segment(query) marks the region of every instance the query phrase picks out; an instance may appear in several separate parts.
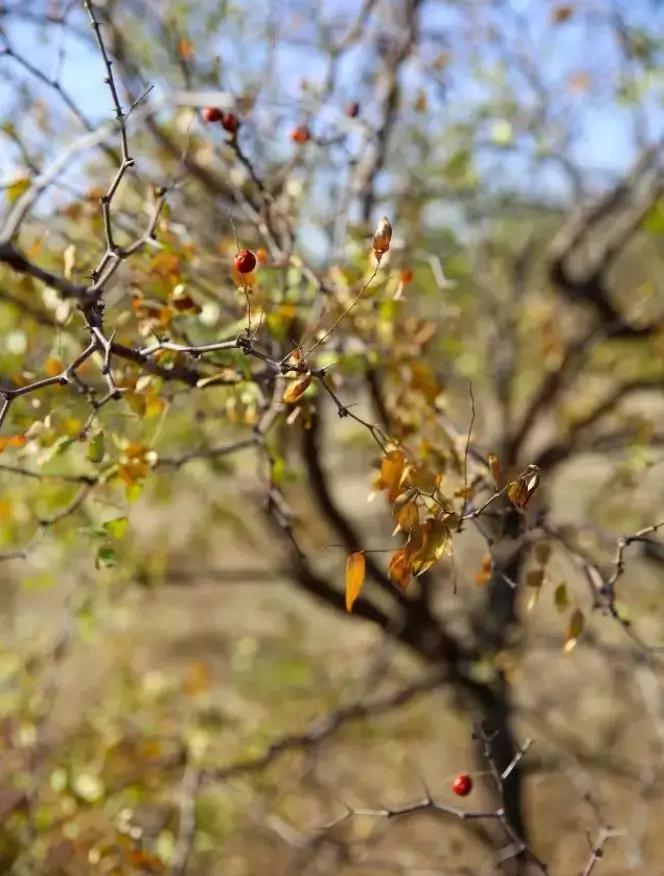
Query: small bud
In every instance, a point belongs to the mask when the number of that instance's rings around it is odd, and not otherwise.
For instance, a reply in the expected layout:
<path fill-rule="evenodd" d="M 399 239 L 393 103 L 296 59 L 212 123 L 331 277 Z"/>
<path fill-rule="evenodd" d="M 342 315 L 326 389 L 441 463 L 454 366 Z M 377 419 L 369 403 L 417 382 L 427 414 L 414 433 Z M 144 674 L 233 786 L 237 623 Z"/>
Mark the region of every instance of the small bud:
<path fill-rule="evenodd" d="M 387 217 L 383 217 L 379 222 L 374 233 L 372 242 L 374 254 L 378 259 L 389 250 L 392 234 L 392 227 Z"/>

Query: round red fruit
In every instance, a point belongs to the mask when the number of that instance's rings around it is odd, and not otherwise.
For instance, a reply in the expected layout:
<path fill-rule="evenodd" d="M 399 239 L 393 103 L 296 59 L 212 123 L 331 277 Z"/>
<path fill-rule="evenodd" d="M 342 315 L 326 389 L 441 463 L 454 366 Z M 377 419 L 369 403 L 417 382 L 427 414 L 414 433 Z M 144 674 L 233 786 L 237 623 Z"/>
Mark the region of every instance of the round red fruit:
<path fill-rule="evenodd" d="M 255 269 L 257 261 L 255 254 L 250 250 L 240 250 L 235 256 L 234 261 L 235 269 L 241 274 L 246 274 L 250 273 Z"/>
<path fill-rule="evenodd" d="M 453 792 L 459 796 L 465 797 L 471 793 L 473 786 L 473 782 L 471 778 L 468 774 L 463 773 L 457 775 L 454 779 L 452 786 Z"/>
<path fill-rule="evenodd" d="M 291 131 L 291 135 L 290 136 L 292 141 L 299 144 L 303 144 L 311 139 L 311 133 L 307 125 L 299 125 Z"/>
<path fill-rule="evenodd" d="M 207 123 L 211 123 L 221 121 L 223 114 L 221 110 L 216 107 L 210 107 L 206 107 L 202 110 L 202 114 L 203 120 Z"/>
<path fill-rule="evenodd" d="M 221 122 L 222 127 L 229 133 L 234 134 L 237 132 L 239 125 L 239 119 L 234 113 L 230 112 L 226 113 L 222 113 Z"/>

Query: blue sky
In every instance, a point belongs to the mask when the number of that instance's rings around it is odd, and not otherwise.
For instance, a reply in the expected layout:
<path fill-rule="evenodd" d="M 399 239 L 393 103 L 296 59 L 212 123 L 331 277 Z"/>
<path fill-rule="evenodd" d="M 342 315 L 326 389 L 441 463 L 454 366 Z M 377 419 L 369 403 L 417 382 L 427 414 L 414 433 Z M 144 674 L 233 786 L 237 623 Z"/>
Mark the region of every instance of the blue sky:
<path fill-rule="evenodd" d="M 571 155 L 600 174 L 618 171 L 633 159 L 634 148 L 631 110 L 618 106 L 612 96 L 606 94 L 605 82 L 619 61 L 615 43 L 606 27 L 599 26 L 594 10 L 605 15 L 614 0 L 581 0 L 576 5 L 588 14 L 575 13 L 567 24 L 552 28 L 550 21 L 551 11 L 556 4 L 545 0 L 511 0 L 509 13 L 523 17 L 525 46 L 538 61 L 538 69 L 551 91 L 561 90 L 561 103 L 578 117 L 578 133 Z M 78 39 L 67 37 L 61 82 L 92 120 L 101 120 L 110 114 L 110 100 L 101 79 L 102 73 L 99 57 L 93 49 Z M 316 51 L 285 43 L 277 53 L 273 92 L 296 108 L 303 70 L 311 81 L 322 77 L 324 67 Z M 47 33 L 26 22 L 12 21 L 6 32 L 15 47 L 48 75 L 55 71 L 59 49 L 59 28 L 50 27 Z M 462 113 L 482 93 L 475 79 L 464 74 L 463 67 L 470 45 L 454 45 L 447 113 Z M 421 9 L 422 31 L 464 34 L 468 7 L 439 0 L 428 0 Z M 615 0 L 615 4 L 633 26 L 644 26 L 653 33 L 664 34 L 664 4 L 655 0 Z M 231 36 L 213 36 L 227 66 L 234 63 L 249 73 L 264 60 L 257 44 L 251 53 Z M 301 11 L 308 6 L 306 0 L 289 16 L 290 3 L 284 3 L 280 10 L 290 39 L 313 34 L 312 21 Z M 643 103 L 650 136 L 663 133 L 664 113 L 661 103 L 662 75 L 660 70 L 659 99 L 652 97 Z M 342 85 L 350 95 L 360 67 L 367 63 L 366 54 L 349 51 L 342 68 Z M 571 95 L 567 84 L 571 74 L 585 71 L 592 81 L 592 92 Z M 12 160 L 6 142 L 0 137 L 0 179 L 21 169 Z M 10 118 L 15 98 L 5 81 L 0 81 L 0 118 Z M 267 1 L 252 3 L 252 13 L 258 22 L 270 7 Z M 505 157 L 487 156 L 484 167 L 505 167 Z M 330 14 L 340 15 L 339 3 L 328 0 L 322 6 Z M 16 64 L 9 58 L 0 58 L 0 67 L 17 72 Z M 415 82 L 418 74 L 417 63 L 412 63 L 404 75 Z M 541 179 L 555 188 L 560 182 L 554 171 Z M 519 85 L 524 96 L 532 92 L 526 76 Z M 510 166 L 517 174 L 521 171 L 518 159 L 510 158 Z M 240 78 L 231 76 L 225 84 L 237 83 Z M 83 28 L 87 27 L 82 14 L 77 20 Z M 478 0 L 476 9 L 487 6 Z"/>

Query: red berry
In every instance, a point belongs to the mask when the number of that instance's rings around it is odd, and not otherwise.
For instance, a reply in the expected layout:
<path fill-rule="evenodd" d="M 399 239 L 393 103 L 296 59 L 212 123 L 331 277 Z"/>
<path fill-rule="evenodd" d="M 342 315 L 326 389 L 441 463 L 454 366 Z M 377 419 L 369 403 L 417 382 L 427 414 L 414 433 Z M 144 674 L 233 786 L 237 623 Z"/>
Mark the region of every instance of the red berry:
<path fill-rule="evenodd" d="M 237 132 L 239 125 L 239 119 L 233 112 L 229 112 L 227 113 L 222 113 L 221 119 L 220 119 L 222 127 L 229 133 L 234 134 Z"/>
<path fill-rule="evenodd" d="M 348 117 L 355 118 L 359 114 L 360 106 L 357 101 L 351 101 L 346 105 L 345 112 Z"/>
<path fill-rule="evenodd" d="M 211 123 L 221 121 L 223 114 L 221 110 L 216 107 L 206 107 L 202 110 L 202 114 L 203 120 L 207 123 Z"/>
<path fill-rule="evenodd" d="M 234 265 L 237 271 L 241 274 L 246 274 L 250 273 L 255 269 L 257 261 L 255 254 L 250 250 L 245 249 L 238 252 L 234 258 Z"/>
<path fill-rule="evenodd" d="M 292 141 L 299 144 L 303 144 L 311 139 L 311 132 L 307 125 L 299 125 L 291 131 L 290 137 Z"/>
<path fill-rule="evenodd" d="M 465 797 L 471 793 L 473 786 L 472 778 L 467 774 L 463 773 L 457 775 L 454 779 L 452 786 L 453 792 L 459 796 Z"/>

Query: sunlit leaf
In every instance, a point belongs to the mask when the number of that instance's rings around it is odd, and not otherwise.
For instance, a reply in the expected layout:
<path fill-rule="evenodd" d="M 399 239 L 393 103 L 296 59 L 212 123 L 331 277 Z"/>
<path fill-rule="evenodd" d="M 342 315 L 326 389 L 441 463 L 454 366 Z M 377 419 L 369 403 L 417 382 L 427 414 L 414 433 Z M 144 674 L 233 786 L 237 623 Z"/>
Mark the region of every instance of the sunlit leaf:
<path fill-rule="evenodd" d="M 531 465 L 519 476 L 518 480 L 509 483 L 507 489 L 507 496 L 514 505 L 520 508 L 525 509 L 533 495 L 539 485 L 539 470 L 537 466 Z"/>
<path fill-rule="evenodd" d="M 412 497 L 407 501 L 398 502 L 400 497 L 394 502 L 394 518 L 396 526 L 393 535 L 395 535 L 400 531 L 408 533 L 419 523 L 419 511 L 416 500 L 417 491 L 409 491 Z"/>
<path fill-rule="evenodd" d="M 100 778 L 96 775 L 88 773 L 83 773 L 74 777 L 71 786 L 73 792 L 81 799 L 87 803 L 94 803 L 101 799 L 104 795 L 105 791 L 104 786 Z"/>
<path fill-rule="evenodd" d="M 419 575 L 427 570 L 444 555 L 452 555 L 452 538 L 448 524 L 440 519 L 431 517 L 424 522 L 420 529 L 421 545 L 412 556 L 411 563 L 412 569 L 415 575 Z"/>
<path fill-rule="evenodd" d="M 392 504 L 398 496 L 402 477 L 406 463 L 406 454 L 401 450 L 391 450 L 383 458 L 381 462 L 381 470 L 376 485 L 379 490 L 387 490 L 388 495 L 388 499 Z"/>
<path fill-rule="evenodd" d="M 506 119 L 498 119 L 492 125 L 490 131 L 491 140 L 496 144 L 500 146 L 505 146 L 511 143 L 514 138 L 514 132 L 511 123 Z"/>
<path fill-rule="evenodd" d="M 294 404 L 300 399 L 311 383 L 312 379 L 312 375 L 309 373 L 303 375 L 298 379 L 290 384 L 283 393 L 282 401 L 287 404 Z"/>
<path fill-rule="evenodd" d="M 131 391 L 123 393 L 123 399 L 133 413 L 137 414 L 139 417 L 143 417 L 146 412 L 146 400 L 144 394 Z"/>
<path fill-rule="evenodd" d="M 355 552 L 350 554 L 346 562 L 345 583 L 345 600 L 347 612 L 351 612 L 354 604 L 359 595 L 364 583 L 366 566 L 365 557 L 363 552 Z"/>
<path fill-rule="evenodd" d="M 63 254 L 63 271 L 64 275 L 67 279 L 71 279 L 75 265 L 76 259 L 76 245 L 71 244 L 65 248 Z"/>
<path fill-rule="evenodd" d="M 405 480 L 408 485 L 414 488 L 418 489 L 427 494 L 432 494 L 437 488 L 440 482 L 439 476 L 423 463 L 417 463 L 416 465 L 410 466 L 406 469 Z"/>
<path fill-rule="evenodd" d="M 125 490 L 125 496 L 129 504 L 133 504 L 139 499 L 143 489 L 143 485 L 139 482 L 135 482 L 126 485 Z"/>
<path fill-rule="evenodd" d="M 119 539 L 123 538 L 127 531 L 128 525 L 128 518 L 124 516 L 105 522 L 103 526 L 104 531 L 113 538 Z"/>
<path fill-rule="evenodd" d="M 530 589 L 527 602 L 526 609 L 529 612 L 533 610 L 538 602 L 541 591 L 541 588 L 535 588 L 531 590 Z"/>

